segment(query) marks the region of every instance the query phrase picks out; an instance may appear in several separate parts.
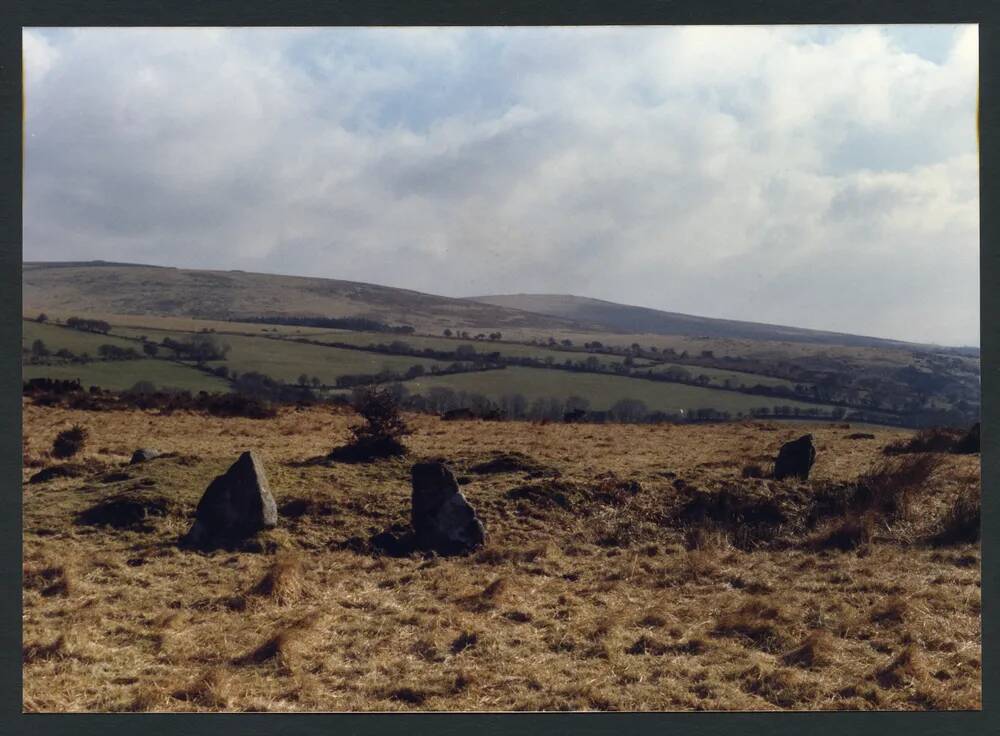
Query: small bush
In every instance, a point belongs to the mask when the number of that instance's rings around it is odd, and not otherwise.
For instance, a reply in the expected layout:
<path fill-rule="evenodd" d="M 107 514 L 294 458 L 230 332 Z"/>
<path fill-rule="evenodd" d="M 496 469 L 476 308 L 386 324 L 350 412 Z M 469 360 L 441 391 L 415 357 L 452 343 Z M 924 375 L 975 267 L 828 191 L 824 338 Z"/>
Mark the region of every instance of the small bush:
<path fill-rule="evenodd" d="M 71 457 L 79 452 L 83 447 L 87 438 L 87 430 L 79 425 L 74 425 L 73 427 L 58 434 L 53 444 L 52 454 L 57 458 L 63 459 Z"/>
<path fill-rule="evenodd" d="M 366 422 L 352 428 L 353 439 L 348 445 L 334 450 L 330 455 L 334 459 L 350 462 L 368 462 L 377 459 L 404 455 L 407 451 L 401 437 L 410 431 L 400 415 L 398 399 L 390 390 L 374 387 L 368 387 L 358 392 L 354 402 L 354 408 Z"/>

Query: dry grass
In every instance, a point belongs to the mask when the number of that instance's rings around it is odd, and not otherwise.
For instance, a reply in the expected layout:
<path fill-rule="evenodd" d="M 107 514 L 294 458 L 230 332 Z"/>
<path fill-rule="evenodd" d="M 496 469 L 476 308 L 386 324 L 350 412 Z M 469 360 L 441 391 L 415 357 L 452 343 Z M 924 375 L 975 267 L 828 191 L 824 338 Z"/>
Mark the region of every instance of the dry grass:
<path fill-rule="evenodd" d="M 30 448 L 48 448 L 60 426 L 87 425 L 91 440 L 77 459 L 83 474 L 24 485 L 24 709 L 34 711 L 219 711 L 928 709 L 981 707 L 979 544 L 952 533 L 948 542 L 931 543 L 979 494 L 978 457 L 950 455 L 908 494 L 907 513 L 893 520 L 875 511 L 857 544 L 814 543 L 815 538 L 850 521 L 836 504 L 811 526 L 802 512 L 828 488 L 853 488 L 883 456 L 879 448 L 910 433 L 876 428 L 877 442 L 851 442 L 838 427 L 809 427 L 821 451 L 808 484 L 739 476 L 746 460 L 772 456 L 779 444 L 806 431 L 798 425 L 645 426 L 483 423 L 408 416 L 411 457 L 363 465 L 310 462 L 348 438 L 353 415 L 328 409 L 284 410 L 273 420 L 254 420 L 143 412 L 90 413 L 25 405 L 26 452 L 43 467 L 53 462 Z M 366 543 L 373 535 L 408 524 L 411 462 L 446 456 L 488 530 L 488 546 L 470 557 L 372 556 Z M 261 453 L 280 511 L 279 525 L 239 551 L 195 552 L 176 547 L 203 489 L 245 448 Z M 161 510 L 126 525 L 77 523 L 86 511 L 115 500 L 165 500 Z M 677 519 L 695 490 L 737 505 L 722 522 Z M 482 474 L 469 471 L 502 453 L 514 453 L 552 474 L 540 479 L 525 468 Z M 745 532 L 748 516 L 774 507 L 790 521 Z M 143 444 L 174 453 L 116 474 Z"/>
<path fill-rule="evenodd" d="M 917 495 L 927 487 L 933 475 L 943 467 L 945 461 L 941 456 L 933 454 L 917 454 L 908 456 L 884 458 L 878 461 L 864 474 L 858 480 L 858 501 L 863 509 L 874 511 L 892 520 L 909 517 L 911 511 L 911 507 Z"/>

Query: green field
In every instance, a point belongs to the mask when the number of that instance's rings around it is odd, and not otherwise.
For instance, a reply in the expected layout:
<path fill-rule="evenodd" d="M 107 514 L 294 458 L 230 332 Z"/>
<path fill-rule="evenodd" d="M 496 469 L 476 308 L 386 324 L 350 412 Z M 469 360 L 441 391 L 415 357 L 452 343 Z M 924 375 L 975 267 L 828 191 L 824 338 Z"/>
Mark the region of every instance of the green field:
<path fill-rule="evenodd" d="M 243 335 L 215 334 L 218 341 L 231 347 L 225 361 L 209 362 L 212 367 L 224 365 L 231 370 L 240 373 L 255 371 L 279 380 L 295 383 L 301 375 L 316 376 L 325 384 L 333 384 L 341 375 L 372 374 L 389 369 L 402 373 L 413 364 L 420 364 L 429 370 L 432 365 L 445 366 L 446 362 L 408 356 L 396 356 L 298 343 L 292 341 Z M 144 328 L 116 328 L 118 334 L 135 336 L 146 335 L 151 340 L 160 341 L 167 336 L 181 341 L 195 333 L 158 330 Z"/>
<path fill-rule="evenodd" d="M 421 394 L 436 386 L 483 394 L 495 400 L 504 395 L 520 394 L 530 401 L 536 398 L 558 398 L 564 400 L 570 396 L 581 396 L 590 400 L 592 409 L 599 410 L 610 408 L 616 401 L 626 398 L 638 399 L 646 403 L 648 410 L 672 412 L 702 408 L 708 408 L 735 413 L 746 413 L 753 409 L 778 405 L 802 408 L 818 408 L 827 411 L 833 407 L 796 401 L 672 383 L 657 382 L 618 376 L 542 369 L 513 367 L 499 370 L 415 379 L 404 383 L 413 394 Z"/>
<path fill-rule="evenodd" d="M 204 373 L 194 368 L 163 360 L 145 359 L 125 361 L 98 361 L 77 365 L 22 365 L 23 380 L 42 377 L 64 380 L 79 379 L 85 388 L 93 385 L 110 390 L 127 390 L 140 381 L 150 381 L 158 388 L 172 388 L 190 391 L 226 392 L 230 390 L 229 384 L 222 379 Z"/>
<path fill-rule="evenodd" d="M 132 341 L 109 335 L 103 335 L 76 330 L 51 324 L 42 324 L 27 320 L 22 320 L 22 346 L 30 348 L 35 340 L 41 339 L 49 350 L 54 353 L 59 350 L 65 348 L 77 355 L 88 353 L 93 357 L 97 357 L 99 346 L 106 344 L 111 344 L 120 347 L 141 350 L 141 346 Z"/>
<path fill-rule="evenodd" d="M 398 341 L 417 349 L 427 348 L 444 351 L 454 351 L 463 345 L 470 346 L 482 354 L 497 353 L 505 357 L 530 357 L 544 360 L 551 357 L 553 362 L 561 364 L 568 359 L 574 362 L 583 361 L 592 355 L 597 358 L 601 365 L 613 365 L 622 363 L 624 357 L 585 352 L 581 350 L 559 350 L 535 345 L 450 338 L 418 335 L 396 335 L 381 333 L 331 330 L 324 334 L 314 334 L 308 338 L 322 342 L 336 342 L 361 346 L 388 344 Z M 636 364 L 648 364 L 652 362 L 636 358 Z"/>
<path fill-rule="evenodd" d="M 685 369 L 694 377 L 703 374 L 709 376 L 713 385 L 723 386 L 726 380 L 732 381 L 735 387 L 743 386 L 752 387 L 756 385 L 793 387 L 795 383 L 786 379 L 777 378 L 739 371 L 733 371 L 699 366 L 670 363 L 661 363 L 652 368 L 654 373 L 664 373 L 671 367 Z"/>

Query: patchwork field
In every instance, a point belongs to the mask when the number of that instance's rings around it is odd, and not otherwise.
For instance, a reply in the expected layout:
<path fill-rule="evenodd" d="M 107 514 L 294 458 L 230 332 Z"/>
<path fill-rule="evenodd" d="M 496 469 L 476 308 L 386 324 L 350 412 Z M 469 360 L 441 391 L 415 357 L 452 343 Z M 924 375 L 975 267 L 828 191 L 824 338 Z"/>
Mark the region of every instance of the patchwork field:
<path fill-rule="evenodd" d="M 355 414 L 330 408 L 283 409 L 275 419 L 255 420 L 135 411 L 84 412 L 24 404 L 24 708 L 29 711 L 136 711 L 969 709 L 981 707 L 980 553 L 978 543 L 931 543 L 960 495 L 979 491 L 979 455 L 935 455 L 930 482 L 915 490 L 901 518 L 876 523 L 856 546 L 835 544 L 838 519 L 819 520 L 814 527 L 782 526 L 755 543 L 745 527 L 678 521 L 692 490 L 746 494 L 772 504 L 800 502 L 855 480 L 884 459 L 881 448 L 911 432 L 866 428 L 875 438 L 850 438 L 859 429 L 830 425 L 581 425 L 443 421 L 409 414 L 408 458 L 353 465 L 316 460 L 347 439 Z M 366 546 L 371 535 L 408 522 L 411 463 L 436 456 L 449 460 L 487 529 L 486 548 L 468 557 L 376 556 Z M 239 550 L 199 553 L 176 546 L 207 483 L 249 448 L 262 456 L 279 509 L 279 526 Z M 743 478 L 745 465 L 767 467 L 781 443 L 808 431 L 815 437 L 819 457 L 809 482 Z M 71 476 L 29 483 L 38 471 L 61 464 L 48 454 L 56 433 L 76 423 L 90 433 Z M 533 472 L 475 473 L 471 466 L 510 451 L 520 453 Z M 174 454 L 132 467 L 125 464 L 140 445 Z"/>
<path fill-rule="evenodd" d="M 502 370 L 420 378 L 405 382 L 410 393 L 425 393 L 435 386 L 481 394 L 496 400 L 506 395 L 521 394 L 529 401 L 538 398 L 564 400 L 572 395 L 586 397 L 594 410 L 605 410 L 621 399 L 643 400 L 650 411 L 675 411 L 708 408 L 737 414 L 778 404 L 804 409 L 817 406 L 827 412 L 832 407 L 675 383 L 655 382 L 608 374 L 576 373 L 510 366 Z M 304 374 L 332 386 L 341 375 L 373 374 L 390 369 L 402 374 L 413 364 L 445 367 L 448 361 L 337 348 L 254 334 L 214 333 L 213 338 L 230 348 L 225 361 L 208 361 L 208 368 L 224 367 L 239 373 L 254 371 L 293 384 Z M 231 389 L 226 381 L 170 360 L 95 362 L 82 365 L 24 365 L 24 377 L 78 378 L 85 384 L 113 390 L 127 389 L 140 380 L 150 381 L 158 387 L 225 392 Z M 324 330 L 310 333 L 311 340 L 349 343 L 364 346 L 398 340 L 418 348 L 454 351 L 459 345 L 470 345 L 480 352 L 499 352 L 506 356 L 549 358 L 555 363 L 592 357 L 603 366 L 623 362 L 621 357 L 554 350 L 532 345 L 346 331 Z M 102 343 L 136 349 L 140 336 L 157 343 L 168 337 L 182 341 L 200 333 L 196 330 L 170 330 L 157 327 L 115 324 L 111 335 L 98 335 L 25 320 L 23 324 L 23 344 L 28 348 L 35 339 L 42 339 L 53 352 L 64 346 L 78 354 L 86 352 L 94 356 Z M 660 364 L 650 366 L 655 373 L 682 366 L 693 376 L 708 375 L 712 386 L 722 386 L 727 379 L 733 385 L 786 385 L 790 382 L 752 374 L 701 367 Z M 172 357 L 171 351 L 163 351 L 163 357 Z M 294 338 L 292 333 L 272 333 Z M 245 325 L 233 329 L 248 329 L 255 326 Z M 650 364 L 640 358 L 636 365 Z"/>

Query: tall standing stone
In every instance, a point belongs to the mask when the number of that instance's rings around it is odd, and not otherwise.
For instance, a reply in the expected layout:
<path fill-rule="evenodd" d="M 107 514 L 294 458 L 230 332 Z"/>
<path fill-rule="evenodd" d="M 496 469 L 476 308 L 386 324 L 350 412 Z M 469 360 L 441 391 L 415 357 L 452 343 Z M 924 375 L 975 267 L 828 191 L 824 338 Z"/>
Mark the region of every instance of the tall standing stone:
<path fill-rule="evenodd" d="M 191 546 L 209 548 L 231 545 L 253 535 L 262 529 L 277 526 L 277 509 L 262 464 L 255 453 L 249 451 L 243 453 L 227 471 L 213 480 L 201 498 L 196 511 L 196 521 L 184 539 L 185 543 Z"/>
<path fill-rule="evenodd" d="M 813 438 L 811 434 L 807 434 L 793 441 L 784 444 L 780 449 L 775 462 L 774 473 L 774 478 L 779 480 L 790 477 L 796 477 L 804 480 L 808 478 L 811 468 L 815 461 L 816 453 L 813 443 Z"/>
<path fill-rule="evenodd" d="M 440 462 L 417 463 L 411 468 L 412 491 L 411 521 L 415 534 L 417 546 L 447 554 L 465 553 L 483 545 L 485 538 L 485 530 L 475 511 L 461 492 L 454 476 L 447 466 Z"/>

